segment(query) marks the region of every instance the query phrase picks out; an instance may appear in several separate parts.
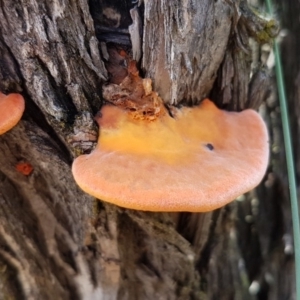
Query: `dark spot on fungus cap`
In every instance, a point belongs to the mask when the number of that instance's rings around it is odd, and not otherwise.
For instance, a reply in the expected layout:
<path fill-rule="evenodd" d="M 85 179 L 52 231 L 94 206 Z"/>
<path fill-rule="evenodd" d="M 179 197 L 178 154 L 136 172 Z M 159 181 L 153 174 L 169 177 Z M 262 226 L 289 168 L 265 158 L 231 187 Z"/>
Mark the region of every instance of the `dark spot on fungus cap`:
<path fill-rule="evenodd" d="M 214 146 L 212 144 L 208 143 L 207 145 L 206 143 L 206 147 L 210 150 L 214 150 Z"/>
<path fill-rule="evenodd" d="M 151 211 L 179 211 L 202 212 L 213 210 L 225 205 L 240 195 L 255 187 L 261 180 L 266 170 L 269 150 L 266 126 L 259 114 L 252 110 L 248 110 L 238 113 L 219 110 L 212 102 L 206 99 L 197 107 L 179 109 L 174 119 L 166 113 L 153 121 L 132 118 L 125 110 L 114 106 L 104 106 L 101 111 L 103 116 L 97 119 L 101 131 L 97 147 L 91 154 L 79 156 L 73 163 L 72 171 L 77 184 L 86 192 L 102 200 L 127 208 Z M 214 151 L 208 151 L 209 145 L 213 146 Z"/>
<path fill-rule="evenodd" d="M 12 94 L 6 95 L 0 92 L 0 135 L 6 132 L 12 128 L 18 123 L 21 118 L 24 111 L 25 105 L 24 98 L 19 94 Z"/>

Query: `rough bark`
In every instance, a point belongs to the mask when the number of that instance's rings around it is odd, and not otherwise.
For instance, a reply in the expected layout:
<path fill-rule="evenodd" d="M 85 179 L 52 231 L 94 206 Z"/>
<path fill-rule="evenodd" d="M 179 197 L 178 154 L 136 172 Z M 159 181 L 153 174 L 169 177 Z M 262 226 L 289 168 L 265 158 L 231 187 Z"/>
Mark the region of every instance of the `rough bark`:
<path fill-rule="evenodd" d="M 101 87 L 109 77 L 105 67 L 108 59 L 107 47 L 116 43 L 128 51 L 133 45 L 132 54 L 138 60 L 142 75 L 153 78 L 154 88 L 168 104 L 196 104 L 209 95 L 219 106 L 234 110 L 241 110 L 247 107 L 257 108 L 270 95 L 271 85 L 268 72 L 260 67 L 261 61 L 259 46 L 250 47 L 249 36 L 258 42 L 269 41 L 276 31 L 276 25 L 272 20 L 267 22 L 249 9 L 245 1 L 168 1 L 74 0 L 48 1 L 22 0 L 18 1 L 0 0 L 0 91 L 5 92 L 21 92 L 26 101 L 26 111 L 20 123 L 13 129 L 0 137 L 0 299 L 276 299 L 293 299 L 294 285 L 290 212 L 288 208 L 287 183 L 283 167 L 284 163 L 278 117 L 278 107 L 273 98 L 264 106 L 265 115 L 271 131 L 272 163 L 261 186 L 227 207 L 210 213 L 200 214 L 182 213 L 174 214 L 133 211 L 115 207 L 84 194 L 74 183 L 70 167 L 79 145 L 80 151 L 87 151 L 93 147 L 98 130 L 91 120 L 102 104 Z M 299 57 L 290 81 L 292 117 L 295 138 L 299 135 Z M 17 162 L 28 162 L 35 168 L 31 175 L 25 176 L 16 170 Z M 74 136 L 79 132 L 90 137 L 74 141 Z M 299 25 L 294 24 L 291 33 L 299 33 Z M 297 155 L 296 159 L 299 174 L 300 162 Z"/>

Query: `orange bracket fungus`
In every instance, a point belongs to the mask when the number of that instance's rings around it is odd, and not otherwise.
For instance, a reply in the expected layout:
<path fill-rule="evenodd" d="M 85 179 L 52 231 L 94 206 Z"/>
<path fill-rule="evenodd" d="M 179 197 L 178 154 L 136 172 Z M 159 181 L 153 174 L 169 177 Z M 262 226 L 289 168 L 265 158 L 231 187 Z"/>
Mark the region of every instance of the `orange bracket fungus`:
<path fill-rule="evenodd" d="M 130 73 L 119 86 L 110 85 L 103 95 L 116 105 L 104 105 L 97 120 L 100 127 L 100 135 L 96 149 L 88 155 L 82 155 L 76 158 L 71 169 L 77 184 L 86 192 L 102 200 L 127 208 L 149 211 L 177 211 L 204 212 L 216 209 L 230 202 L 240 195 L 255 187 L 262 179 L 267 168 L 269 147 L 266 127 L 261 117 L 253 110 L 248 109 L 238 113 L 220 110 L 207 98 L 198 107 L 177 109 L 172 110 L 174 117 L 170 116 L 160 103 L 161 99 L 152 91 L 150 79 L 142 79 Z M 137 92 L 146 111 L 137 109 L 131 102 Z M 125 89 L 124 84 L 126 80 L 140 87 Z M 150 103 L 154 103 L 154 109 L 148 114 Z M 144 86 L 143 92 L 140 85 Z"/>
<path fill-rule="evenodd" d="M 18 123 L 21 118 L 24 111 L 25 105 L 24 98 L 19 94 L 14 93 L 12 94 L 6 95 L 0 92 L 0 135 L 4 133 L 12 128 Z"/>

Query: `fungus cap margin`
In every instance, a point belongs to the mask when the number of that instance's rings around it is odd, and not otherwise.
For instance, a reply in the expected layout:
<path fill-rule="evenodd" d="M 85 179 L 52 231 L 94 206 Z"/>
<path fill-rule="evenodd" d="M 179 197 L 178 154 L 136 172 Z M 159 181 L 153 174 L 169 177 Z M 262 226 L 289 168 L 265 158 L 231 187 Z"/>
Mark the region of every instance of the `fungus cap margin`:
<path fill-rule="evenodd" d="M 7 95 L 4 94 L 0 92 L 0 135 L 3 134 L 8 131 L 12 128 L 18 123 L 22 116 L 25 108 L 25 104 L 24 99 L 22 95 L 14 93 Z"/>

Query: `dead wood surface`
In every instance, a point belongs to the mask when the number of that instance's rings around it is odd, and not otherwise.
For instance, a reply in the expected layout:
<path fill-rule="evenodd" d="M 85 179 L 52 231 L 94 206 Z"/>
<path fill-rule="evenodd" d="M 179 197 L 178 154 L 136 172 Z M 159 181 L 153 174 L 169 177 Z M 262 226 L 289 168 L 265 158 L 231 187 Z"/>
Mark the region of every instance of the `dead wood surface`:
<path fill-rule="evenodd" d="M 108 58 L 107 48 L 116 42 L 128 51 L 134 45 L 133 54 L 137 58 L 142 53 L 139 63 L 142 75 L 153 79 L 154 88 L 167 104 L 196 104 L 209 95 L 219 106 L 234 110 L 241 110 L 248 107 L 257 108 L 273 90 L 268 72 L 260 66 L 260 51 L 250 45 L 249 37 L 259 42 L 269 41 L 276 31 L 276 24 L 266 21 L 248 8 L 246 1 L 165 1 L 45 0 L 0 0 L 0 91 L 5 92 L 21 92 L 26 101 L 26 111 L 20 123 L 0 139 L 0 299 L 183 299 L 252 299 L 294 299 L 293 252 L 290 215 L 283 155 L 278 105 L 272 97 L 263 107 L 270 130 L 272 155 L 270 168 L 260 187 L 225 208 L 206 214 L 179 213 L 175 214 L 142 212 L 123 209 L 99 201 L 83 193 L 74 183 L 70 167 L 79 143 L 86 151 L 93 147 L 98 130 L 92 120 L 102 103 L 102 86 L 109 77 L 105 64 Z M 285 63 L 293 72 L 288 74 L 295 150 L 299 149 L 299 79 L 299 26 L 286 17 L 285 24 L 290 30 L 284 45 L 294 45 L 293 55 L 287 50 Z M 34 169 L 32 175 L 24 176 L 15 169 L 19 162 L 30 163 Z M 300 11 L 299 4 L 291 0 L 287 4 L 288 12 L 293 15 Z M 298 174 L 300 169 L 299 155 L 296 156 Z M 135 25 L 129 29 L 133 17 Z"/>

